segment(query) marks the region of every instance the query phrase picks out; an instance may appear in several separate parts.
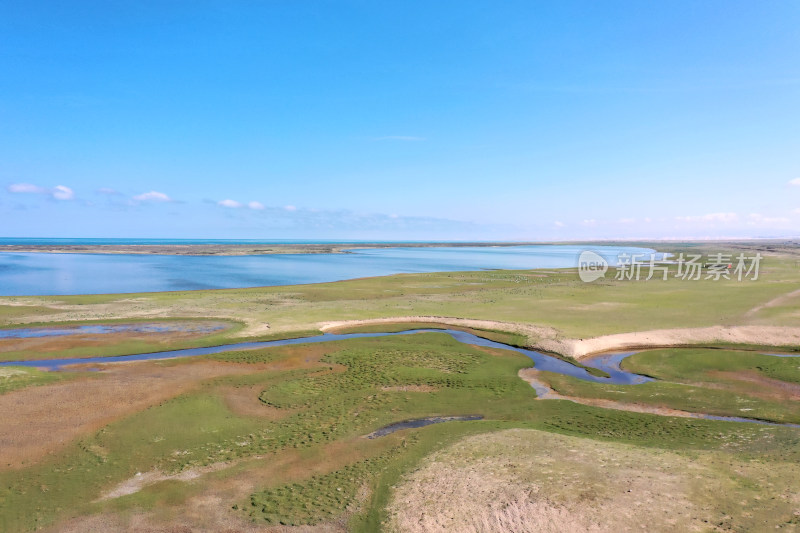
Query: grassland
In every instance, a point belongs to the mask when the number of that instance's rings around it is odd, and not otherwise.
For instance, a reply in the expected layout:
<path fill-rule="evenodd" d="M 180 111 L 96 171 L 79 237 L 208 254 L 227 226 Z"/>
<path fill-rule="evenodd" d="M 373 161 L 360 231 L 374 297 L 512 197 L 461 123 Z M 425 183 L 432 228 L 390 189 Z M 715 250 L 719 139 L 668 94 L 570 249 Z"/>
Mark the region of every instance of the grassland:
<path fill-rule="evenodd" d="M 651 376 L 658 380 L 633 387 L 589 382 L 547 372 L 541 372 L 538 377 L 561 395 L 569 397 L 610 400 L 704 414 L 750 418 L 782 423 L 800 423 L 800 357 L 778 357 L 751 352 L 729 350 L 680 348 L 643 351 L 623 360 L 622 368 L 630 371 Z"/>
<path fill-rule="evenodd" d="M 389 519 L 385 510 L 391 487 L 424 456 L 467 435 L 512 428 L 532 428 L 605 441 L 619 441 L 655 449 L 707 450 L 786 461 L 800 460 L 800 434 L 789 429 L 612 412 L 561 401 L 537 402 L 532 389 L 515 375 L 531 362 L 515 352 L 471 348 L 443 334 L 430 333 L 403 337 L 360 339 L 306 347 L 297 346 L 215 355 L 213 364 L 235 367 L 239 374 L 199 381 L 195 389 L 104 426 L 24 469 L 0 472 L 0 514 L 3 531 L 25 531 L 59 520 L 57 529 L 83 531 L 94 520 L 121 530 L 133 520 L 164 527 L 189 520 L 182 513 L 213 493 L 228 498 L 214 510 L 214 516 L 202 515 L 189 527 L 200 527 L 204 520 L 246 528 L 251 524 L 338 524 L 349 530 L 373 531 Z M 485 421 L 453 422 L 369 440 L 361 436 L 391 422 L 431 415 L 483 414 Z M 100 498 L 124 481 L 136 478 L 136 472 L 159 472 L 158 482 L 106 501 Z M 158 363 L 166 368 L 188 369 L 207 362 L 199 359 Z M 243 410 L 229 399 L 243 390 L 256 410 Z M 293 458 L 293 467 L 275 473 L 275 464 Z M 186 483 L 196 473 L 203 483 Z"/>
<path fill-rule="evenodd" d="M 520 403 L 532 397 L 529 387 L 516 378 L 516 371 L 527 364 L 527 359 L 511 352 L 492 354 L 459 344 L 444 334 L 429 334 L 418 338 L 368 339 L 324 346 L 326 352 L 319 352 L 316 363 L 274 372 L 264 372 L 261 363 L 276 363 L 298 351 L 276 349 L 218 355 L 214 359 L 232 365 L 253 365 L 253 374 L 214 380 L 194 393 L 183 395 L 107 426 L 61 452 L 61 456 L 25 470 L 23 483 L 18 470 L 2 475 L 4 528 L 8 532 L 32 527 L 70 509 L 92 509 L 88 502 L 100 496 L 102 489 L 142 472 L 156 470 L 170 474 L 287 450 L 308 450 L 343 440 L 352 440 L 393 421 L 429 415 L 484 413 L 498 419 L 515 418 L 514 413 L 521 410 Z M 236 415 L 225 406 L 225 393 L 241 386 L 252 390 L 252 401 L 261 404 L 265 411 L 278 410 L 286 414 L 275 419 Z M 435 386 L 435 392 L 407 392 L 397 385 Z M 148 491 L 127 497 L 131 505 L 149 501 Z M 256 517 L 265 521 L 273 519 L 274 511 Z M 289 512 L 282 520 L 301 520 Z M 112 504 L 118 508 L 126 498 L 122 498 Z M 384 445 L 376 440 L 377 449 Z"/>
<path fill-rule="evenodd" d="M 56 382 L 65 378 L 64 374 L 52 373 L 30 368 L 9 366 L 5 367 L 0 367 L 0 394 L 6 393 L 14 390 L 30 386 L 42 385 Z"/>
<path fill-rule="evenodd" d="M 99 372 L 56 374 L 8 369 L 0 383 L 0 440 L 0 473 L 0 531 L 42 530 L 64 532 L 109 531 L 358 531 L 401 530 L 421 516 L 446 520 L 453 511 L 487 522 L 486 531 L 509 529 L 503 509 L 517 510 L 542 520 L 525 526 L 611 530 L 639 529 L 644 521 L 655 530 L 692 528 L 709 531 L 796 530 L 800 525 L 800 429 L 674 417 L 606 409 L 560 400 L 543 400 L 516 374 L 532 362 L 517 352 L 464 346 L 441 332 L 230 352 L 200 358 L 108 365 Z M 579 281 L 574 271 L 497 271 L 403 275 L 306 286 L 126 295 L 1 298 L 1 325 L 172 320 L 223 320 L 233 327 L 211 335 L 149 341 L 145 351 L 314 334 L 322 330 L 397 331 L 414 327 L 456 327 L 511 345 L 531 345 L 545 339 L 560 341 L 672 328 L 731 327 L 800 328 L 800 266 L 795 255 L 769 250 L 758 281 Z M 757 342 L 726 345 L 722 339 L 708 345 L 643 351 L 625 360 L 624 367 L 659 379 L 640 386 L 611 386 L 540 373 L 560 394 L 783 422 L 800 422 L 798 359 L 772 357 L 741 349 L 761 348 Z M 6 353 L 27 358 L 124 354 L 142 348 L 130 339 L 111 338 L 98 344 Z M 482 414 L 481 421 L 449 422 L 366 440 L 365 435 L 392 422 L 429 416 Z M 28 442 L 29 453 L 14 457 L 14 442 Z M 428 502 L 414 501 L 407 494 L 431 494 Z M 653 508 L 636 514 L 642 501 Z M 12 440 L 28 432 L 35 440 Z"/>
<path fill-rule="evenodd" d="M 116 295 L 0 298 L 0 323 L 7 325 L 44 322 L 71 322 L 167 318 L 182 319 L 211 319 L 231 321 L 244 326 L 205 342 L 212 344 L 243 338 L 257 338 L 267 335 L 290 336 L 318 330 L 330 322 L 357 321 L 414 316 L 468 319 L 493 323 L 481 329 L 515 330 L 527 336 L 527 344 L 571 355 L 558 347 L 600 336 L 680 328 L 751 327 L 747 337 L 734 339 L 738 343 L 767 344 L 786 335 L 784 330 L 767 336 L 762 328 L 793 328 L 794 335 L 800 335 L 800 260 L 796 255 L 771 253 L 762 260 L 759 281 L 659 279 L 648 281 L 613 280 L 611 276 L 593 283 L 582 283 L 573 270 L 543 271 L 490 271 L 399 275 L 301 286 Z M 702 253 L 727 251 L 708 245 L 670 248 L 674 253 L 689 249 Z M 704 339 L 704 343 L 725 342 L 725 338 Z M 121 347 L 119 353 L 129 353 L 130 347 Z"/>

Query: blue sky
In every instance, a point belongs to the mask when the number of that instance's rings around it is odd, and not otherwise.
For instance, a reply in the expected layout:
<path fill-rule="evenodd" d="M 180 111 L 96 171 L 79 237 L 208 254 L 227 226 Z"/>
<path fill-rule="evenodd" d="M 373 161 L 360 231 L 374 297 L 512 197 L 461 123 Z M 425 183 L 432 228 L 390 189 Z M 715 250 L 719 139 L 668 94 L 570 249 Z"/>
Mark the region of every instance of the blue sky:
<path fill-rule="evenodd" d="M 5 237 L 67 237 L 286 238 L 509 240 L 798 236 L 800 226 L 800 3 L 792 1 L 546 2 L 285 1 L 167 2 L 0 2 L 0 209 Z"/>

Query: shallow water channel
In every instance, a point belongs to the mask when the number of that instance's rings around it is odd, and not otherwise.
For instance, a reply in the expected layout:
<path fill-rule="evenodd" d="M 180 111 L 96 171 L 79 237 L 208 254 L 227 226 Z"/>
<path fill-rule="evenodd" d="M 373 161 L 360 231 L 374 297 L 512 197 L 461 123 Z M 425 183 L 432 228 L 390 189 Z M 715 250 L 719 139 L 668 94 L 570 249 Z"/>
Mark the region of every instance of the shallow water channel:
<path fill-rule="evenodd" d="M 430 329 L 426 328 L 394 332 L 378 332 L 337 334 L 325 333 L 317 336 L 277 340 L 235 343 L 218 346 L 193 348 L 131 355 L 82 358 L 56 359 L 2 362 L 0 366 L 32 367 L 50 371 L 58 371 L 69 365 L 84 364 L 99 364 L 168 359 L 173 358 L 201 356 L 240 350 L 248 350 L 291 345 L 311 344 L 361 338 L 371 338 L 410 335 L 421 333 L 444 333 L 465 344 L 514 351 L 525 355 L 532 360 L 536 369 L 540 371 L 548 371 L 592 382 L 622 385 L 635 385 L 653 381 L 653 378 L 625 371 L 620 366 L 621 361 L 635 352 L 598 355 L 582 361 L 585 366 L 595 368 L 607 373 L 608 377 L 594 376 L 585 369 L 560 358 L 539 352 L 494 341 L 466 332 L 447 329 Z M 796 427 L 800 427 L 796 424 L 780 424 L 759 420 L 740 417 L 727 417 L 696 413 L 699 418 L 715 420 L 756 423 Z M 6 336 L 26 337 L 35 335 L 36 328 L 19 328 L 15 330 L 3 330 Z M 424 425 L 452 420 L 452 417 L 436 417 L 436 421 L 420 424 Z M 69 334 L 69 328 L 59 329 L 59 334 L 64 335 Z M 81 332 L 80 328 L 74 328 L 75 334 Z M 786 356 L 782 354 L 767 354 L 765 355 Z M 396 426 L 392 431 L 405 428 Z"/>

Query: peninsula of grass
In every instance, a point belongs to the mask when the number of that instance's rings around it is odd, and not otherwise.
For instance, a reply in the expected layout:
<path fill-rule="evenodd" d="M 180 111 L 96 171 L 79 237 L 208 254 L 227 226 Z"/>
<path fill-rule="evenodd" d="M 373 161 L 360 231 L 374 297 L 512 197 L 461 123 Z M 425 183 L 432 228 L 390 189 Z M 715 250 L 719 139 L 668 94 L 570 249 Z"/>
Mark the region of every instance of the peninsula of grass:
<path fill-rule="evenodd" d="M 621 367 L 628 371 L 654 377 L 657 381 L 631 386 L 594 383 L 548 372 L 541 373 L 542 378 L 557 392 L 566 396 L 610 400 L 723 416 L 751 418 L 781 423 L 800 423 L 800 404 L 796 401 L 800 394 L 800 357 L 777 357 L 754 352 L 698 348 L 675 348 L 643 351 L 630 356 L 622 361 Z"/>
<path fill-rule="evenodd" d="M 684 348 L 678 349 L 658 349 L 642 351 L 625 358 L 620 367 L 630 372 L 643 373 L 661 380 L 685 383 L 694 383 L 703 382 L 714 383 L 736 381 L 749 381 L 757 384 L 759 376 L 779 380 L 790 383 L 800 384 L 800 353 L 786 356 L 766 355 L 762 346 L 759 352 L 723 349 Z"/>

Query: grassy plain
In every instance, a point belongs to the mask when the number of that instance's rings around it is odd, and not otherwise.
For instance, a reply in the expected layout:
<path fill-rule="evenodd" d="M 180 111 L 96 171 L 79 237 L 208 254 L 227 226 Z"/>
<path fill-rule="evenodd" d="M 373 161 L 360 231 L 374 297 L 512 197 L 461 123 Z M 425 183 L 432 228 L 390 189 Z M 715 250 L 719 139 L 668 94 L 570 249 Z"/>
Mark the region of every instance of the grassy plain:
<path fill-rule="evenodd" d="M 775 462 L 800 460 L 800 434 L 797 430 L 609 411 L 561 401 L 536 401 L 534 391 L 515 374 L 531 362 L 515 352 L 474 348 L 455 342 L 448 335 L 432 333 L 404 337 L 361 339 L 305 347 L 299 346 L 220 354 L 210 358 L 215 364 L 236 367 L 238 374 L 198 381 L 194 389 L 103 426 L 23 469 L 0 472 L 0 519 L 4 531 L 27 531 L 57 521 L 56 530 L 126 529 L 135 522 L 157 531 L 181 525 L 202 531 L 296 524 L 332 524 L 347 530 L 374 531 L 389 520 L 385 510 L 394 484 L 424 456 L 467 435 L 513 428 L 532 428 L 602 441 L 614 441 L 689 454 L 702 450 L 716 450 L 725 457 L 757 457 Z M 362 436 L 390 422 L 430 415 L 484 414 L 485 421 L 453 422 L 369 440 Z M 156 481 L 114 498 L 101 499 L 119 485 L 136 478 L 138 473 L 159 473 Z M 159 362 L 165 368 L 184 369 L 208 363 L 202 359 Z M 254 409 L 245 409 L 231 398 L 242 399 L 241 390 Z M 221 500 L 215 505 L 200 505 L 213 495 Z M 289 460 L 292 467 L 276 470 L 275 464 Z"/>
<path fill-rule="evenodd" d="M 574 270 L 516 271 L 488 271 L 399 275 L 301 286 L 135 294 L 0 298 L 0 323 L 7 326 L 26 323 L 159 319 L 211 319 L 231 321 L 242 325 L 225 333 L 193 344 L 214 344 L 243 337 L 258 338 L 266 335 L 291 336 L 316 331 L 331 321 L 352 321 L 411 316 L 452 317 L 496 322 L 494 329 L 507 328 L 509 324 L 541 329 L 527 334 L 529 344 L 536 344 L 538 334 L 555 340 L 590 338 L 605 335 L 675 328 L 696 328 L 717 326 L 796 327 L 800 326 L 800 256 L 773 252 L 762 259 L 758 281 L 712 280 L 653 279 L 649 281 L 615 280 L 611 269 L 606 278 L 593 283 L 581 283 Z M 675 253 L 688 250 L 704 253 L 727 251 L 710 245 L 692 247 L 672 245 L 669 249 Z M 133 346 L 122 347 L 118 353 L 129 353 Z M 739 249 L 728 249 L 734 255 Z"/>
<path fill-rule="evenodd" d="M 783 423 L 800 423 L 800 357 L 778 357 L 752 352 L 717 349 L 681 348 L 642 351 L 627 358 L 620 365 L 626 370 L 651 376 L 657 380 L 634 387 L 588 382 L 546 372 L 540 373 L 540 378 L 561 395 L 582 398 L 595 398 L 723 416 L 745 417 Z"/>
<path fill-rule="evenodd" d="M 657 529 L 690 527 L 702 531 L 796 530 L 800 525 L 800 429 L 663 416 L 591 407 L 564 400 L 543 400 L 516 374 L 532 362 L 515 352 L 464 346 L 441 332 L 232 352 L 199 358 L 110 365 L 97 372 L 54 374 L 8 368 L 0 376 L 0 438 L 9 438 L 0 467 L 0 531 L 253 531 L 298 532 L 403 530 L 422 515 L 442 518 L 454 510 L 488 522 L 487 532 L 508 529 L 501 507 L 520 510 L 563 530 L 573 524 L 592 531 L 639 529 L 643 518 Z M 314 334 L 337 322 L 339 331 L 386 331 L 447 324 L 513 345 L 535 344 L 537 335 L 578 340 L 596 336 L 664 329 L 727 326 L 800 328 L 800 266 L 797 255 L 769 249 L 757 281 L 668 280 L 579 282 L 574 270 L 469 272 L 403 275 L 303 286 L 147 294 L 0 298 L 1 325 L 178 320 L 223 320 L 233 327 L 207 336 L 142 341 L 112 338 L 92 344 L 4 352 L 28 358 L 104 355 Z M 644 351 L 626 360 L 624 367 L 659 379 L 641 386 L 612 386 L 541 373 L 554 388 L 565 395 L 665 406 L 689 411 L 800 422 L 798 360 L 741 351 L 741 344 L 712 350 L 702 346 Z M 483 414 L 481 421 L 443 423 L 368 440 L 365 435 L 391 422 L 432 416 Z M 34 435 L 39 451 L 12 461 L 13 438 Z M 430 502 L 412 501 L 403 495 L 429 491 Z M 652 507 L 645 514 L 630 513 L 645 501 Z M 450 485 L 430 485 L 452 471 Z M 707 245 L 675 248 L 718 252 Z M 409 325 L 402 317 L 433 317 Z M 348 322 L 387 318 L 384 324 Z"/>
<path fill-rule="evenodd" d="M 29 386 L 53 383 L 58 381 L 64 379 L 64 375 L 55 373 L 47 372 L 32 368 L 8 366 L 6 367 L 0 367 L 0 394 Z"/>

